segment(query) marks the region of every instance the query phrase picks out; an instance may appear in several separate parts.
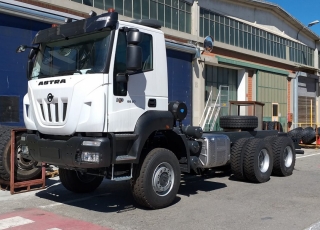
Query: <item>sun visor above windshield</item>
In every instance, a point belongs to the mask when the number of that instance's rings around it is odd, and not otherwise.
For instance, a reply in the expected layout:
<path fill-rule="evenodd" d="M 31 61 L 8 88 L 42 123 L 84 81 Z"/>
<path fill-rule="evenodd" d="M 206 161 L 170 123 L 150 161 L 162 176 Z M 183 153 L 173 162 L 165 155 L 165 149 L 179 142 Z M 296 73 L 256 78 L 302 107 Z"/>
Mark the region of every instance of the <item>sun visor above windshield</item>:
<path fill-rule="evenodd" d="M 36 44 L 45 42 L 49 42 L 76 36 L 83 34 L 89 33 L 100 30 L 104 28 L 114 29 L 118 21 L 118 12 L 110 12 L 104 14 L 73 22 L 60 25 L 47 29 L 39 31 L 36 35 L 33 41 L 33 44 Z"/>

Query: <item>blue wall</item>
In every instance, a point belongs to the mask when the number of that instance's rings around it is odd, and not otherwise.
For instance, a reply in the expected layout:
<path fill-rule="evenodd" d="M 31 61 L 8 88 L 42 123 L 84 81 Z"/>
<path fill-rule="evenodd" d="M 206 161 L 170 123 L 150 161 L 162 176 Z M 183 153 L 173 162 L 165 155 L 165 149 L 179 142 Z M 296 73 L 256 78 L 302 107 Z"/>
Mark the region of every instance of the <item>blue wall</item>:
<path fill-rule="evenodd" d="M 166 49 L 167 55 L 168 77 L 168 93 L 169 101 L 181 101 L 186 104 L 188 109 L 188 113 L 186 118 L 183 122 L 184 125 L 190 125 L 192 121 L 192 62 L 192 55 L 190 54 L 177 51 L 170 50 Z"/>
<path fill-rule="evenodd" d="M 0 53 L 1 51 L 0 60 L 0 124 L 14 126 L 24 126 L 23 117 L 23 112 L 22 108 L 23 104 L 23 98 L 27 91 L 26 67 L 27 63 L 27 57 L 29 53 L 29 50 L 23 53 L 15 53 L 17 47 L 22 44 L 27 45 L 31 45 L 33 38 L 38 31 L 52 26 L 45 23 L 12 16 L 4 14 L 0 14 Z"/>

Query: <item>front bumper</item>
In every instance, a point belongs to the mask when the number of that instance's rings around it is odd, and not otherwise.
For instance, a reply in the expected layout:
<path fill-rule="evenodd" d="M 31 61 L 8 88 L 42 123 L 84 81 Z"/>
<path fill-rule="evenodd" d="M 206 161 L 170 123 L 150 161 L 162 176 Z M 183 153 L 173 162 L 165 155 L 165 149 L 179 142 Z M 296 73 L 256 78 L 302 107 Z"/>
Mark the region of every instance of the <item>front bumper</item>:
<path fill-rule="evenodd" d="M 112 154 L 110 146 L 110 139 L 106 137 L 99 137 L 95 138 L 91 137 L 72 137 L 67 140 L 63 140 L 41 139 L 37 135 L 33 134 L 23 134 L 21 140 L 21 145 L 27 145 L 30 157 L 39 162 L 43 162 L 54 165 L 59 166 L 78 168 L 94 168 L 109 167 L 111 163 L 111 158 Z M 82 152 L 92 152 L 99 153 L 99 162 L 91 162 L 81 161 L 81 156 Z M 83 141 L 97 141 L 101 142 L 100 146 L 86 146 L 82 145 Z"/>

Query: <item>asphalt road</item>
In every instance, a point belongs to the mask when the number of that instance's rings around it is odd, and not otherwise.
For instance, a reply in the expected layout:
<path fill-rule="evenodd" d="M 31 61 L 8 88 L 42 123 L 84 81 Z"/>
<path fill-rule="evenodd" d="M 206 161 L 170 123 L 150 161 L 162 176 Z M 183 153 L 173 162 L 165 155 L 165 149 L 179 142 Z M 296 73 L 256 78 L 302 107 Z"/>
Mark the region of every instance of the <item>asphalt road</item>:
<path fill-rule="evenodd" d="M 272 177 L 269 182 L 262 184 L 255 184 L 238 181 L 231 177 L 229 171 L 212 171 L 206 177 L 187 175 L 183 175 L 179 192 L 173 205 L 162 210 L 147 210 L 136 205 L 130 192 L 129 182 L 115 182 L 105 181 L 93 194 L 74 194 L 66 190 L 60 183 L 58 177 L 47 180 L 48 189 L 13 195 L 6 191 L 0 191 L 0 220 L 9 215 L 14 216 L 21 212 L 26 213 L 37 210 L 65 218 L 71 218 L 83 223 L 90 223 L 112 229 L 193 229 L 258 229 L 287 230 L 320 229 L 320 150 L 305 150 L 305 155 L 297 155 L 296 165 L 293 175 L 288 177 Z"/>

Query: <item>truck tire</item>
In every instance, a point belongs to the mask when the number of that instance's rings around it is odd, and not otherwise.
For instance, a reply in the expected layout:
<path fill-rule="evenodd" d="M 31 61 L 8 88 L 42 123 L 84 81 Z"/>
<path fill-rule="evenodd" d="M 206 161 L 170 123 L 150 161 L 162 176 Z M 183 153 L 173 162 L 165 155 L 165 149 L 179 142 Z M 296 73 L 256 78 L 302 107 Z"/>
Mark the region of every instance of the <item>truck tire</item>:
<path fill-rule="evenodd" d="M 278 138 L 277 138 L 272 146 L 273 150 L 274 157 L 274 161 L 272 174 L 274 175 L 281 176 L 288 176 L 292 174 L 295 165 L 296 155 L 296 154 L 293 141 L 290 138 L 286 137 L 280 137 Z"/>
<path fill-rule="evenodd" d="M 288 137 L 292 138 L 296 138 L 301 139 L 302 135 L 303 128 L 302 127 L 298 127 L 294 129 L 293 129 L 288 132 Z"/>
<path fill-rule="evenodd" d="M 309 127 L 305 128 L 302 132 L 302 136 L 301 139 L 304 145 L 305 144 L 311 144 L 316 141 L 316 134 L 315 130 L 311 127 Z"/>
<path fill-rule="evenodd" d="M 249 138 L 241 138 L 234 143 L 231 148 L 230 159 L 231 166 L 231 170 L 233 174 L 237 179 L 244 180 L 246 179 L 244 174 L 243 167 L 243 159 L 244 151 L 243 151 L 247 142 L 251 139 Z"/>
<path fill-rule="evenodd" d="M 280 122 L 276 122 L 270 121 L 268 122 L 267 123 L 267 130 L 276 130 L 276 126 L 277 126 L 277 130 L 280 132 L 283 132 L 283 128 L 281 123 Z"/>
<path fill-rule="evenodd" d="M 253 130 L 258 127 L 258 118 L 255 116 L 221 116 L 220 119 L 220 126 L 221 128 L 230 129 L 240 129 Z"/>
<path fill-rule="evenodd" d="M 21 135 L 16 135 L 15 164 L 15 168 L 14 177 L 15 181 L 22 181 L 31 180 L 37 178 L 39 178 L 42 171 L 41 165 L 37 165 L 39 163 L 32 160 L 23 159 L 20 155 L 21 148 L 20 143 Z M 1 126 L 0 129 L 0 176 L 3 180 L 10 181 L 11 161 L 11 127 Z"/>
<path fill-rule="evenodd" d="M 160 148 L 155 148 L 149 152 L 142 164 L 139 165 L 135 170 L 133 179 L 131 181 L 131 188 L 133 196 L 137 203 L 145 207 L 153 209 L 158 209 L 166 207 L 170 205 L 174 200 L 178 191 L 180 184 L 180 179 L 181 175 L 179 163 L 174 153 L 166 149 Z"/>
<path fill-rule="evenodd" d="M 97 189 L 102 182 L 104 178 L 100 176 L 97 176 L 85 174 L 81 174 L 81 173 L 77 171 L 60 168 L 59 169 L 59 174 L 60 180 L 63 186 L 68 190 L 75 193 L 87 193 L 92 192 Z"/>
<path fill-rule="evenodd" d="M 262 183 L 268 181 L 272 172 L 273 164 L 273 159 L 272 148 L 268 142 L 263 139 L 254 138 L 249 141 L 246 146 L 244 152 L 245 152 L 244 157 L 244 172 L 247 179 L 254 182 Z"/>

